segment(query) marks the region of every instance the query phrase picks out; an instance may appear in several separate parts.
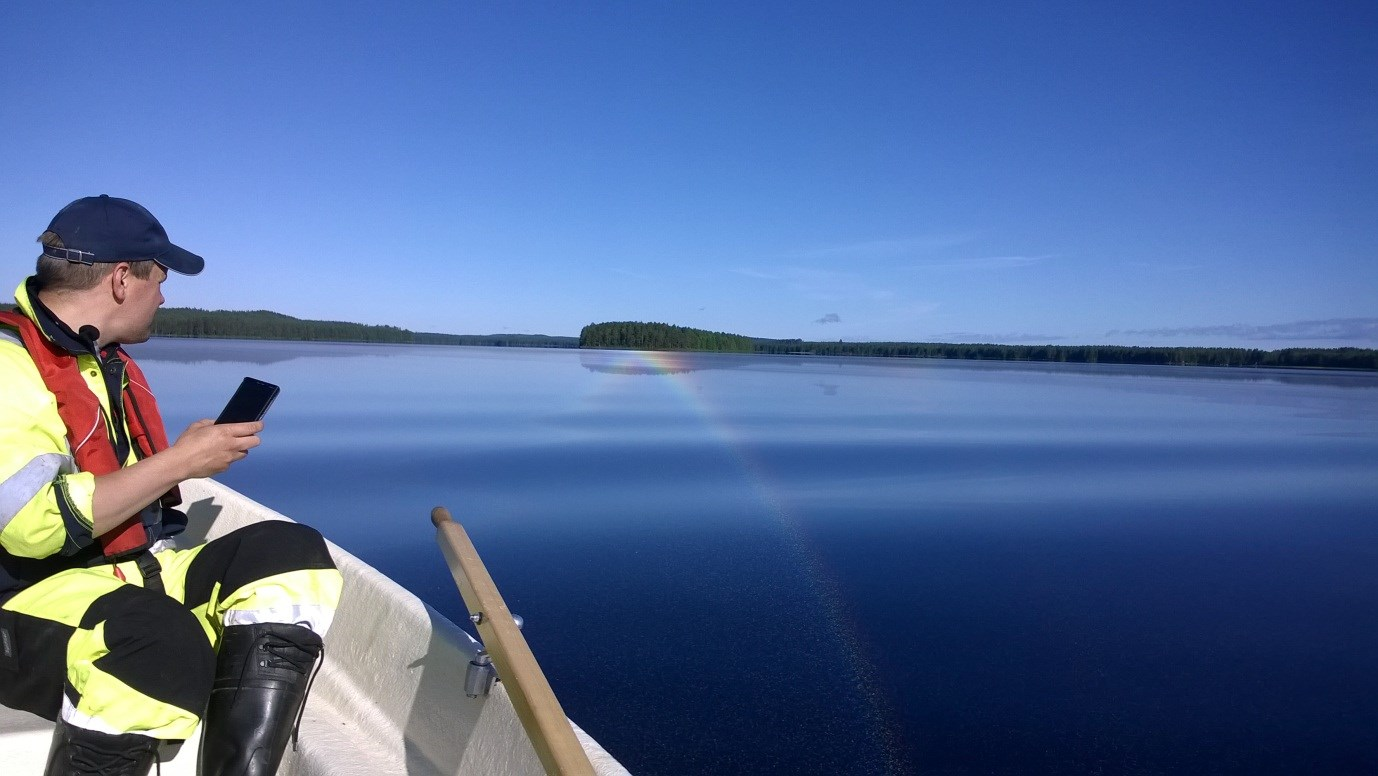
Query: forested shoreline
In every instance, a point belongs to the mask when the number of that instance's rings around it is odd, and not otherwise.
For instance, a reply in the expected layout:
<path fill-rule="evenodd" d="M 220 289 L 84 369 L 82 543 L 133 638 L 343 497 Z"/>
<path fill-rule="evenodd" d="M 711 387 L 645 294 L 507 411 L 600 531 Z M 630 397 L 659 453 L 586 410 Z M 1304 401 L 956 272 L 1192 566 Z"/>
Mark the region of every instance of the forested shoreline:
<path fill-rule="evenodd" d="M 395 326 L 362 324 L 349 322 L 302 319 L 270 311 L 210 311 L 194 308 L 161 308 L 155 318 L 153 336 L 348 342 L 372 343 L 574 348 L 579 344 L 576 337 L 521 334 L 459 335 L 429 332 L 417 332 Z"/>
<path fill-rule="evenodd" d="M 1311 368 L 1378 370 L 1378 350 L 1354 348 L 1298 348 L 1267 350 L 1242 348 L 1031 345 L 967 344 L 884 342 L 811 342 L 796 340 L 757 340 L 757 353 L 790 353 L 823 356 L 855 356 L 1079 363 L 1252 367 Z"/>
<path fill-rule="evenodd" d="M 1099 345 L 1018 345 L 947 343 L 812 341 L 797 339 L 768 339 L 655 323 L 622 321 L 588 324 L 577 337 L 527 334 L 462 335 L 413 331 L 395 326 L 303 319 L 265 310 L 253 311 L 204 310 L 196 308 L 160 308 L 155 319 L 153 336 L 174 337 L 518 347 L 624 349 L 833 356 L 846 356 L 1080 363 L 1378 370 L 1378 350 L 1358 348 L 1292 348 L 1276 350 L 1203 347 L 1142 347 Z M 0 309 L 13 309 L 13 305 L 5 304 Z"/>
<path fill-rule="evenodd" d="M 687 350 L 818 356 L 846 356 L 1080 363 L 1209 366 L 1349 369 L 1356 370 L 1378 370 L 1378 350 L 1354 348 L 1304 348 L 1269 350 L 1241 348 L 1030 345 L 888 342 L 835 342 L 752 338 L 719 332 L 712 332 L 658 323 L 618 322 L 586 325 L 580 335 L 580 347 L 620 349 Z M 729 346 L 714 347 L 721 342 Z"/>

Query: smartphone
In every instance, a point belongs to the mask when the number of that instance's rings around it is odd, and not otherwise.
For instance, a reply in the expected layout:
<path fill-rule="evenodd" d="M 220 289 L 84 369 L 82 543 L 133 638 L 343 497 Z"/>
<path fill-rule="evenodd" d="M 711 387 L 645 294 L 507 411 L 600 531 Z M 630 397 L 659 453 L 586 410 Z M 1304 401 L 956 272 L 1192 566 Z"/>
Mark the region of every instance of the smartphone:
<path fill-rule="evenodd" d="M 215 422 L 217 424 L 248 422 L 261 420 L 279 392 L 279 386 L 249 377 L 245 377 Z"/>

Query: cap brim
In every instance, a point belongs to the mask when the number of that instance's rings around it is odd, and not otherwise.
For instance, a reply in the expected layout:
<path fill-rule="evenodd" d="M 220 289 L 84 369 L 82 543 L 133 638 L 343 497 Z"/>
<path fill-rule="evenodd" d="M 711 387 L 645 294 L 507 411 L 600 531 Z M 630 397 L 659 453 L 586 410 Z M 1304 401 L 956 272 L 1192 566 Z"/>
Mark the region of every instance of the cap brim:
<path fill-rule="evenodd" d="M 168 269 L 186 275 L 197 275 L 203 270 L 205 262 L 203 258 L 175 245 L 171 245 L 168 251 L 155 259 L 159 264 Z"/>

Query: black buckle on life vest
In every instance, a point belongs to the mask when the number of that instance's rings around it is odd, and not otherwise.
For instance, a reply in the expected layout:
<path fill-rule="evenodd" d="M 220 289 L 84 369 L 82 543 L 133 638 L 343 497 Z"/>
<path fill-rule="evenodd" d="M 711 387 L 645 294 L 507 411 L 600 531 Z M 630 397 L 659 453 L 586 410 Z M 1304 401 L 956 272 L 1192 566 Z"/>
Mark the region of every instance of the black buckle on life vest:
<path fill-rule="evenodd" d="M 161 576 L 161 567 L 155 556 L 145 549 L 135 560 L 139 568 L 144 581 L 144 588 L 155 592 L 164 593 L 165 590 Z"/>

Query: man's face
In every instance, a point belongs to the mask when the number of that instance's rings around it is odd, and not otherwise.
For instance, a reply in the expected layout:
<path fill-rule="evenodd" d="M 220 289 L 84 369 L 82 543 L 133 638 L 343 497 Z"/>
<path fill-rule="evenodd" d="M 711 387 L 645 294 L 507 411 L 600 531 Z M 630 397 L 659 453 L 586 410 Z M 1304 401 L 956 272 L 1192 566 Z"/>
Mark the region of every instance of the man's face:
<path fill-rule="evenodd" d="M 161 290 L 161 285 L 168 276 L 167 270 L 157 264 L 147 278 L 136 278 L 132 272 L 127 272 L 124 281 L 126 285 L 126 297 L 121 309 L 123 313 L 121 323 L 122 335 L 118 341 L 122 344 L 135 344 L 147 341 L 150 337 L 155 313 L 165 300 Z"/>

